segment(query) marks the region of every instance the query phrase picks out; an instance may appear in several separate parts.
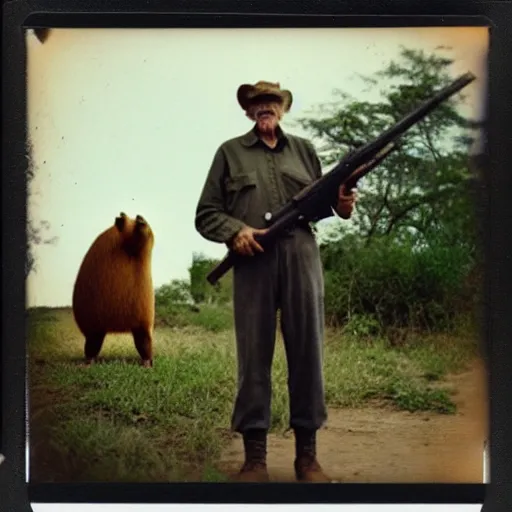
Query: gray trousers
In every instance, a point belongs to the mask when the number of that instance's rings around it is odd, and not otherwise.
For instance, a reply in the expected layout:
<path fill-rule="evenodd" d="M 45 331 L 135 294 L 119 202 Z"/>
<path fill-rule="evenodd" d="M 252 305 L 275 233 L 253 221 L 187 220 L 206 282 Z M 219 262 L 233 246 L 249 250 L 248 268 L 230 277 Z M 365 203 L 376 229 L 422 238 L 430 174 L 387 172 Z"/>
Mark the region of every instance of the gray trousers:
<path fill-rule="evenodd" d="M 281 239 L 263 254 L 256 257 L 251 257 L 234 268 L 234 305 L 238 366 L 238 390 L 232 417 L 232 430 L 241 433 L 250 429 L 269 429 L 271 406 L 271 368 L 274 352 L 277 322 L 277 310 L 280 309 L 280 326 L 283 337 L 288 367 L 288 387 L 290 402 L 290 428 L 304 428 L 316 430 L 325 422 L 327 415 L 324 399 L 323 374 L 322 370 L 324 315 L 324 284 L 319 249 L 312 234 L 303 229 L 297 229 L 288 236 Z"/>

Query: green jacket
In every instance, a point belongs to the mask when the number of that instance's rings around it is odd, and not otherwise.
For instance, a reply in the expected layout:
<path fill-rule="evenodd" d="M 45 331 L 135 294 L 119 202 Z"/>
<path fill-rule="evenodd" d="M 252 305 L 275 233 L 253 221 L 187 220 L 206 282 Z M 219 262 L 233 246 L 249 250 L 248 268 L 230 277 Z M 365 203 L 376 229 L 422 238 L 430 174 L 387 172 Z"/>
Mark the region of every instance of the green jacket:
<path fill-rule="evenodd" d="M 279 144 L 273 149 L 268 148 L 258 137 L 254 129 L 244 135 L 236 137 L 225 142 L 216 151 L 203 188 L 196 210 L 195 225 L 198 232 L 208 240 L 226 244 L 245 225 L 255 228 L 266 228 L 265 213 L 276 211 L 307 185 L 322 176 L 321 164 L 312 144 L 306 139 L 279 131 Z M 330 205 L 326 205 L 325 216 L 332 216 L 333 212 Z"/>

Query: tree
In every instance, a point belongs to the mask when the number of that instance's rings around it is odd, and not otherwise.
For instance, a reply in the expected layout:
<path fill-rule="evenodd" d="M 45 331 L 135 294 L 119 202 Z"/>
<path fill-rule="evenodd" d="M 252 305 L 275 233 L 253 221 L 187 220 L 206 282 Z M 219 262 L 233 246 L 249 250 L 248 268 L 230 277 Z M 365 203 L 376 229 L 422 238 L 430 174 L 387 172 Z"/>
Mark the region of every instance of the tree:
<path fill-rule="evenodd" d="M 192 263 L 189 269 L 191 295 L 196 303 L 228 303 L 231 299 L 231 293 L 232 279 L 231 272 L 227 275 L 214 286 L 211 286 L 206 279 L 207 274 L 219 263 L 218 260 L 205 257 L 204 255 L 194 253 Z"/>
<path fill-rule="evenodd" d="M 50 229 L 50 223 L 44 220 L 35 221 L 29 209 L 27 213 L 27 244 L 25 266 L 25 278 L 28 278 L 31 272 L 36 271 L 37 265 L 34 254 L 34 247 L 38 245 L 52 245 L 56 243 L 59 238 L 55 236 L 47 238 L 45 235 Z M 31 140 L 27 140 L 27 154 L 28 164 L 26 170 L 27 204 L 30 204 L 30 198 L 34 196 L 31 190 L 37 169 L 33 159 L 33 146 Z"/>
<path fill-rule="evenodd" d="M 161 286 L 155 290 L 155 298 L 158 304 L 168 305 L 173 304 L 189 304 L 193 301 L 190 292 L 190 284 L 185 280 L 174 279 L 170 283 Z"/>
<path fill-rule="evenodd" d="M 325 276 L 325 302 L 327 322 L 336 325 L 355 320 L 377 320 L 380 327 L 403 326 L 445 329 L 470 301 L 462 300 L 465 284 L 478 259 L 473 198 L 469 190 L 474 181 L 470 167 L 469 151 L 471 130 L 479 125 L 465 117 L 459 112 L 464 96 L 460 94 L 444 103 L 402 137 L 399 150 L 390 155 L 375 171 L 364 178 L 360 187 L 358 201 L 352 222 L 334 223 L 330 232 L 322 233 L 320 245 Z M 319 157 L 326 166 L 338 161 L 346 153 L 375 138 L 439 89 L 451 82 L 450 67 L 453 61 L 438 54 L 428 55 L 423 52 L 402 48 L 399 59 L 388 64 L 372 77 L 361 77 L 362 83 L 370 91 L 376 93 L 371 101 L 361 96 L 355 98 L 341 91 L 335 91 L 335 102 L 319 106 L 319 110 L 299 120 L 299 124 L 309 132 L 318 149 Z"/>
<path fill-rule="evenodd" d="M 43 233 L 50 231 L 50 224 L 46 221 L 40 221 L 37 224 L 34 219 L 29 216 L 27 227 L 27 244 L 25 264 L 25 279 L 29 276 L 32 271 L 36 271 L 37 266 L 34 254 L 34 246 L 39 245 L 54 245 L 58 239 L 57 237 L 45 238 Z M 29 202 L 30 194 L 30 188 L 33 183 L 36 170 L 33 160 L 32 153 L 33 148 L 30 140 L 28 140 L 27 145 L 28 165 L 26 174 L 27 178 L 27 202 Z M 51 29 L 47 28 L 33 28 L 34 34 L 41 44 L 45 44 L 51 34 Z"/>
<path fill-rule="evenodd" d="M 420 246 L 442 239 L 444 243 L 472 242 L 472 206 L 467 188 L 471 178 L 468 165 L 468 148 L 472 141 L 468 130 L 478 125 L 457 112 L 464 95 L 460 94 L 447 101 L 403 136 L 400 149 L 388 157 L 377 170 L 365 177 L 353 222 L 353 230 L 368 241 L 375 236 L 391 236 L 398 241 L 413 241 Z M 299 124 L 311 133 L 318 142 L 320 159 L 326 165 L 336 162 L 345 154 L 374 138 L 405 115 L 440 88 L 453 81 L 448 70 L 453 60 L 437 55 L 428 55 L 421 51 L 402 48 L 399 61 L 392 61 L 373 77 L 360 77 L 369 88 L 379 87 L 380 100 L 374 102 L 354 98 L 342 91 L 334 91 L 340 101 L 320 106 L 320 114 L 299 119 Z"/>

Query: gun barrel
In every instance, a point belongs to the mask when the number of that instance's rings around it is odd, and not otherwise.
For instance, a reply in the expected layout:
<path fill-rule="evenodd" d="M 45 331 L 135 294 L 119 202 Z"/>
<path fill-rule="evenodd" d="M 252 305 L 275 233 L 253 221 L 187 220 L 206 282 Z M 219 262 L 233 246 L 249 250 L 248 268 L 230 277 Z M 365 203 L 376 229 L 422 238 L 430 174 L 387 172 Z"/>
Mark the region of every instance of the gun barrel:
<path fill-rule="evenodd" d="M 348 191 L 355 187 L 358 181 L 366 175 L 372 170 L 380 164 L 390 154 L 398 149 L 398 145 L 395 143 L 389 143 L 384 150 L 381 150 L 374 158 L 374 159 L 365 164 L 360 168 L 352 173 L 349 178 L 345 182 L 345 186 Z"/>
<path fill-rule="evenodd" d="M 398 122 L 386 130 L 377 138 L 344 157 L 334 169 L 298 194 L 292 201 L 285 205 L 270 217 L 276 222 L 282 217 L 288 215 L 290 211 L 300 205 L 302 214 L 307 218 L 310 214 L 310 206 L 316 201 L 315 197 L 320 189 L 329 188 L 335 183 L 342 183 L 351 177 L 354 170 L 374 159 L 378 159 L 378 163 L 374 165 L 369 164 L 370 169 L 363 173 L 366 174 L 391 153 L 386 149 L 403 135 L 409 129 L 450 97 L 465 87 L 476 78 L 471 72 L 467 72 L 448 85 L 438 91 L 429 99 L 425 101 Z M 305 201 L 304 197 L 309 197 L 312 201 Z"/>
<path fill-rule="evenodd" d="M 421 104 L 397 123 L 386 130 L 375 140 L 358 149 L 352 157 L 359 159 L 358 165 L 362 164 L 371 155 L 377 152 L 394 140 L 402 135 L 415 124 L 425 117 L 442 103 L 465 87 L 477 78 L 470 71 L 462 75 L 451 83 L 438 91 L 432 97 Z"/>

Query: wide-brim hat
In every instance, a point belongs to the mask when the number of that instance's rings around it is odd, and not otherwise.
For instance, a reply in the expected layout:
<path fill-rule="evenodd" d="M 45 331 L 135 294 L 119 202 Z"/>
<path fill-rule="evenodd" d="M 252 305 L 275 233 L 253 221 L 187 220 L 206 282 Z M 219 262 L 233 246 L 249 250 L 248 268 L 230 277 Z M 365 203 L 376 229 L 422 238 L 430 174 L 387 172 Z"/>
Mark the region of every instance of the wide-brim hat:
<path fill-rule="evenodd" d="M 254 84 L 243 84 L 238 88 L 237 95 L 238 102 L 243 110 L 247 111 L 248 108 L 253 100 L 258 97 L 267 96 L 270 98 L 275 98 L 282 102 L 283 108 L 286 113 L 290 110 L 293 100 L 292 94 L 289 90 L 281 89 L 280 84 L 266 81 L 260 81 Z"/>

